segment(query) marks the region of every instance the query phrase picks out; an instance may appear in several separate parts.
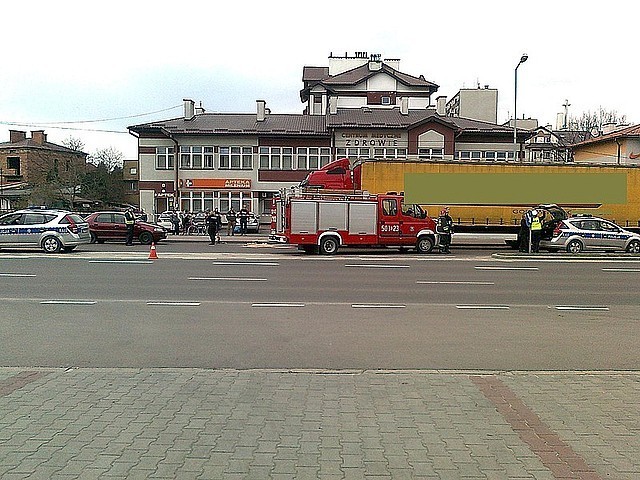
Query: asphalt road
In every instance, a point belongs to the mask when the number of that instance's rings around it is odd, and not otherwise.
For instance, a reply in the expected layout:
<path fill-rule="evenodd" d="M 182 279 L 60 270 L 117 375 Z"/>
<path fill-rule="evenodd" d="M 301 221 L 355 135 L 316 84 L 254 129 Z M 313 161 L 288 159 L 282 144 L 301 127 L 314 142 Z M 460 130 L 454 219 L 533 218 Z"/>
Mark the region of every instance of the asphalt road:
<path fill-rule="evenodd" d="M 203 243 L 171 242 L 159 245 L 159 260 L 147 260 L 148 246 L 91 245 L 71 254 L 49 256 L 34 252 L 0 253 L 1 310 L 0 317 L 0 366 L 269 368 L 298 369 L 604 370 L 639 369 L 637 336 L 639 263 L 607 259 L 582 262 L 559 255 L 551 259 L 493 258 L 491 250 L 464 248 L 451 256 L 406 254 L 384 251 L 357 251 L 331 257 L 307 256 L 293 249 L 243 243 L 209 246 Z"/>

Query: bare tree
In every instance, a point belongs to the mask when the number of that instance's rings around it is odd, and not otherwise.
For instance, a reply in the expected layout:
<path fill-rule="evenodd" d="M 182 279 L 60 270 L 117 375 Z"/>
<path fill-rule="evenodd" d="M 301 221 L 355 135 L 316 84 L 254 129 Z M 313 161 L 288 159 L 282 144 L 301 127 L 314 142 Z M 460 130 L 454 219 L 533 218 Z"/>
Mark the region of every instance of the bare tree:
<path fill-rule="evenodd" d="M 89 155 L 88 162 L 97 167 L 101 165 L 105 166 L 108 172 L 112 172 L 117 169 L 123 167 L 123 153 L 112 147 L 102 149 L 98 150 L 93 154 Z"/>
<path fill-rule="evenodd" d="M 85 147 L 85 145 L 83 141 L 77 137 L 69 136 L 68 138 L 62 141 L 62 145 L 72 150 L 77 151 L 82 151 Z"/>
<path fill-rule="evenodd" d="M 614 110 L 605 110 L 601 105 L 598 110 L 592 113 L 591 111 L 583 112 L 581 116 L 577 117 L 569 117 L 568 123 L 570 130 L 590 132 L 595 131 L 602 132 L 603 128 L 603 125 L 611 123 L 618 124 L 622 124 L 626 122 L 626 115 L 620 115 Z"/>

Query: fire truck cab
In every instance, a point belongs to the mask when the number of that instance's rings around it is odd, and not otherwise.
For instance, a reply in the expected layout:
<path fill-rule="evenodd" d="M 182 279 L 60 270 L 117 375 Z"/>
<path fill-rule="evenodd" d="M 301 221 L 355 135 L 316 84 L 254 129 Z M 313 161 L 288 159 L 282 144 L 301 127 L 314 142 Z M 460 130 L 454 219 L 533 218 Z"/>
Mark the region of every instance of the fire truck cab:
<path fill-rule="evenodd" d="M 309 253 L 335 254 L 341 246 L 388 246 L 404 248 L 414 248 L 421 253 L 429 253 L 438 241 L 434 222 L 419 205 L 405 205 L 403 196 L 396 194 L 373 195 L 363 192 L 350 194 L 340 193 L 313 193 L 309 192 L 293 193 L 282 192 L 274 198 L 272 209 L 272 226 L 270 240 L 282 243 L 294 244 Z"/>

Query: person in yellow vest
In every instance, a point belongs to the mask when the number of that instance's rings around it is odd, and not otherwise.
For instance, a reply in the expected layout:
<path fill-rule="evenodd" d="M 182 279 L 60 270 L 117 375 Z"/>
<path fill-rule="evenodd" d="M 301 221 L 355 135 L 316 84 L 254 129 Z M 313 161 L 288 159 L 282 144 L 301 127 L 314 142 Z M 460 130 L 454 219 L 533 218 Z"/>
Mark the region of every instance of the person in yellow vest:
<path fill-rule="evenodd" d="M 539 214 L 542 213 L 534 209 L 532 212 L 531 227 L 531 251 L 538 254 L 542 228 L 542 220 Z"/>
<path fill-rule="evenodd" d="M 126 231 L 126 241 L 125 245 L 129 246 L 133 245 L 134 230 L 135 220 L 135 216 L 133 208 L 129 207 L 126 211 L 124 215 L 125 219 Z"/>

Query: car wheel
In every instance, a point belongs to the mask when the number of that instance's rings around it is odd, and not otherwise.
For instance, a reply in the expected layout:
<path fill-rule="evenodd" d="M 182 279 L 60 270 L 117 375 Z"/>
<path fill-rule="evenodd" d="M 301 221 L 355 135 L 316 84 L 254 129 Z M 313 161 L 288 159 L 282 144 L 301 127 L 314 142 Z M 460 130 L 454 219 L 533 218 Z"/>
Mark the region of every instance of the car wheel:
<path fill-rule="evenodd" d="M 149 245 L 154 242 L 153 241 L 153 236 L 150 232 L 144 231 L 138 236 L 140 243 L 141 243 L 145 245 Z"/>
<path fill-rule="evenodd" d="M 52 236 L 48 236 L 43 239 L 42 244 L 42 249 L 47 253 L 58 253 L 62 249 L 62 245 L 61 241 L 57 238 Z"/>
<path fill-rule="evenodd" d="M 330 236 L 323 238 L 320 244 L 320 252 L 325 255 L 331 255 L 336 253 L 338 249 L 339 245 L 338 240 L 333 236 Z"/>
<path fill-rule="evenodd" d="M 416 246 L 416 250 L 420 253 L 424 254 L 429 253 L 432 251 L 434 245 L 434 241 L 429 237 L 425 236 L 419 237 Z"/>
<path fill-rule="evenodd" d="M 636 240 L 632 240 L 628 245 L 626 249 L 627 253 L 640 253 L 640 241 Z"/>
<path fill-rule="evenodd" d="M 97 243 L 98 243 L 98 239 L 95 233 L 94 232 L 90 232 L 90 243 L 94 244 Z"/>
<path fill-rule="evenodd" d="M 570 253 L 580 253 L 583 249 L 584 248 L 582 243 L 578 240 L 572 240 L 567 244 L 566 251 Z"/>

